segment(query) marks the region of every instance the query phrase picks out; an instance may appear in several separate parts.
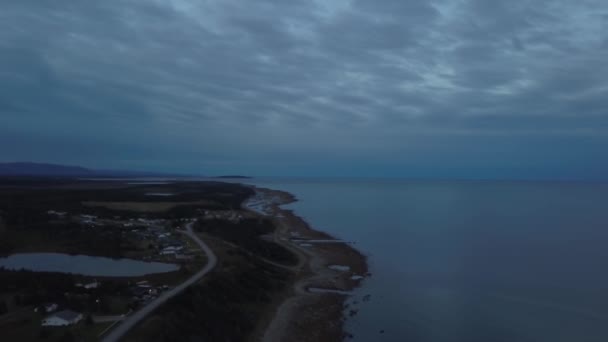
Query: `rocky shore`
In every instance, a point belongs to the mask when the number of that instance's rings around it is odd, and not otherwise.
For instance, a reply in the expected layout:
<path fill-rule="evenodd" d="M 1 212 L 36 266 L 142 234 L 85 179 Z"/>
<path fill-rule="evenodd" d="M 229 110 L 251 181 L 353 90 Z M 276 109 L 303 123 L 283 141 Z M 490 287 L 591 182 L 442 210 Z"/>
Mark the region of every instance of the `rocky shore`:
<path fill-rule="evenodd" d="M 358 286 L 369 275 L 366 257 L 354 248 L 351 243 L 339 240 L 326 233 L 313 229 L 310 224 L 290 210 L 281 208 L 280 206 L 298 201 L 293 195 L 285 192 L 260 188 L 256 188 L 257 195 L 246 203 L 245 207 L 274 220 L 277 227 L 273 237 L 274 241 L 284 246 L 298 256 L 299 262 L 293 269 L 296 275 L 292 288 L 288 296 L 277 308 L 273 318 L 268 323 L 261 339 L 268 342 L 281 341 L 341 341 L 348 337 L 348 333 L 344 331 L 344 321 L 346 316 L 355 314 L 355 310 L 346 313 L 346 301 L 351 291 Z"/>

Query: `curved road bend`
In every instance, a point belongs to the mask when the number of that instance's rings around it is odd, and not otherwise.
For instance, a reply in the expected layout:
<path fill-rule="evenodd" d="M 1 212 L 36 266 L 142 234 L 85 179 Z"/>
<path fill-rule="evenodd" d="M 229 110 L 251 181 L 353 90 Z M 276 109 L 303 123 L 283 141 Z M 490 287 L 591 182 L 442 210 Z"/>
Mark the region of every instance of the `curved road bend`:
<path fill-rule="evenodd" d="M 152 312 L 167 301 L 198 281 L 215 267 L 217 263 L 217 257 L 212 251 L 192 230 L 193 222 L 186 224 L 186 230 L 184 233 L 194 240 L 208 257 L 208 261 L 204 268 L 183 283 L 163 293 L 156 299 L 148 304 L 138 311 L 125 318 L 124 321 L 106 335 L 102 340 L 104 342 L 115 342 L 120 340 L 130 330 Z"/>

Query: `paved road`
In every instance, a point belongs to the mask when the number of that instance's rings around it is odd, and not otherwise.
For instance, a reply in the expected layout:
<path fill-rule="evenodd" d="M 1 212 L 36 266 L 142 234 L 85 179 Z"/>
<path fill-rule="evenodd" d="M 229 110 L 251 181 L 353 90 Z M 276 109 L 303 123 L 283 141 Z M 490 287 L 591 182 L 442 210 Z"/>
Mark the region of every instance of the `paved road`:
<path fill-rule="evenodd" d="M 125 336 L 127 332 L 165 302 L 183 291 L 188 287 L 197 282 L 217 265 L 217 257 L 212 251 L 192 230 L 193 223 L 188 223 L 186 226 L 186 230 L 184 233 L 193 239 L 200 247 L 208 257 L 208 261 L 204 268 L 183 283 L 163 293 L 156 299 L 148 304 L 140 310 L 125 318 L 124 321 L 109 333 L 101 340 L 104 342 L 113 342 L 118 341 Z"/>

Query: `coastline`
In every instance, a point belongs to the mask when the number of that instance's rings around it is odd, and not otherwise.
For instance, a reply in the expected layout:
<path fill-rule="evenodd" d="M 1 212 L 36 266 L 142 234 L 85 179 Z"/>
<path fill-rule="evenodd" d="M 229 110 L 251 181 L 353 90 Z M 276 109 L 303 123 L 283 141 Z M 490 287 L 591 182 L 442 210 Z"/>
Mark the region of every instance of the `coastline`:
<path fill-rule="evenodd" d="M 299 263 L 291 269 L 295 274 L 295 279 L 290 289 L 271 317 L 263 322 L 264 328 L 259 330 L 255 339 L 271 342 L 280 341 L 342 341 L 351 335 L 344 330 L 345 313 L 350 292 L 361 285 L 362 281 L 369 276 L 367 258 L 350 243 L 336 239 L 328 233 L 317 230 L 303 218 L 295 214 L 293 210 L 280 208 L 284 205 L 298 201 L 294 195 L 287 192 L 253 186 L 256 196 L 245 203 L 243 207 L 272 219 L 276 224 L 273 240 L 293 252 L 298 257 Z M 355 315 L 357 310 L 351 310 L 349 316 Z"/>

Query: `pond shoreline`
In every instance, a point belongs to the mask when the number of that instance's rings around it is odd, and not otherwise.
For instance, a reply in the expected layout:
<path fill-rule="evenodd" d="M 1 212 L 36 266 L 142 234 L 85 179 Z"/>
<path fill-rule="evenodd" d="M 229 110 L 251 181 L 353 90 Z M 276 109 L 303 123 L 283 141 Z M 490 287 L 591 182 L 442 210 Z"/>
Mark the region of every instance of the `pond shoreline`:
<path fill-rule="evenodd" d="M 104 257 L 84 255 L 73 255 L 58 253 L 16 253 L 0 259 L 0 268 L 14 271 L 25 270 L 35 272 L 60 273 L 78 275 L 89 277 L 139 277 L 154 274 L 175 272 L 180 270 L 180 266 L 176 264 L 144 261 L 124 258 L 117 259 Z"/>

